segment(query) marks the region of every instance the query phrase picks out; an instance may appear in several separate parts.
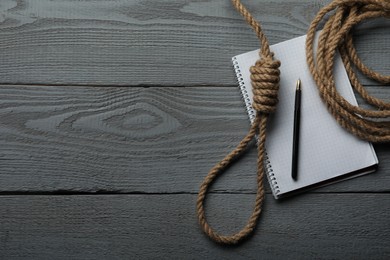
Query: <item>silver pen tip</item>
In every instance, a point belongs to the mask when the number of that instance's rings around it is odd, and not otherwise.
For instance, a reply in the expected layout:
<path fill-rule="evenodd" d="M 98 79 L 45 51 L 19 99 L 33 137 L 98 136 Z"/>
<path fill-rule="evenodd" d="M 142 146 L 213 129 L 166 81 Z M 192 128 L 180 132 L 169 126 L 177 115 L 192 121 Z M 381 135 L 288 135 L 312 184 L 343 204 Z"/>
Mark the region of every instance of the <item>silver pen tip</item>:
<path fill-rule="evenodd" d="M 301 90 L 301 81 L 299 78 L 296 83 L 296 88 L 297 90 Z"/>

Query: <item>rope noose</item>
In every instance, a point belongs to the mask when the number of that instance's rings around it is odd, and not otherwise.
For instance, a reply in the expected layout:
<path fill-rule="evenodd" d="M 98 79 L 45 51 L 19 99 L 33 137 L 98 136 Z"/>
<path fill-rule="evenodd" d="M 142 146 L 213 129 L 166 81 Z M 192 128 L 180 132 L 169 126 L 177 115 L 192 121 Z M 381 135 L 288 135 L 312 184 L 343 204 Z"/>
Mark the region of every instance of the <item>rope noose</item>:
<path fill-rule="evenodd" d="M 256 116 L 247 135 L 243 139 L 237 147 L 211 169 L 201 185 L 197 201 L 197 210 L 199 223 L 204 232 L 212 239 L 217 242 L 225 244 L 236 244 L 246 237 L 251 234 L 255 227 L 260 213 L 265 194 L 263 182 L 264 172 L 264 157 L 265 153 L 266 127 L 268 114 L 275 111 L 278 100 L 279 79 L 280 71 L 279 73 L 280 62 L 273 59 L 273 54 L 270 50 L 268 42 L 259 24 L 244 7 L 239 0 L 232 0 L 233 4 L 255 31 L 261 43 L 260 58 L 250 69 L 254 98 L 252 106 L 256 111 Z M 234 160 L 238 158 L 247 147 L 256 134 L 258 134 L 258 148 L 257 171 L 257 192 L 255 202 L 255 206 L 246 226 L 241 230 L 235 234 L 226 236 L 219 234 L 210 227 L 205 217 L 204 202 L 208 188 L 215 178 L 225 170 Z"/>

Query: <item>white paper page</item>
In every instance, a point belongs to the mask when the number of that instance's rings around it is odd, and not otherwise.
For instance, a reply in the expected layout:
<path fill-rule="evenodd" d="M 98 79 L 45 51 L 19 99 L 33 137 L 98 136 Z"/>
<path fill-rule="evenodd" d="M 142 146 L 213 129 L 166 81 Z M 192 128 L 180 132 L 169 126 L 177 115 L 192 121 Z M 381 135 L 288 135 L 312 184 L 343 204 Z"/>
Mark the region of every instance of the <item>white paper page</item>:
<path fill-rule="evenodd" d="M 267 127 L 267 135 L 266 148 L 280 192 L 279 195 L 358 170 L 378 163 L 375 153 L 371 144 L 354 136 L 342 128 L 327 110 L 326 106 L 321 99 L 317 88 L 306 63 L 305 44 L 306 35 L 271 46 L 271 50 L 275 53 L 275 57 L 281 61 L 281 77 L 279 95 L 279 101 L 276 112 L 272 114 Z M 302 83 L 301 120 L 298 169 L 298 178 L 295 182 L 291 177 L 292 149 L 295 90 L 295 84 L 299 77 Z M 336 85 L 340 94 L 352 104 L 357 105 L 348 77 L 340 57 L 337 56 L 334 69 Z M 259 56 L 259 51 L 255 50 L 235 57 L 240 67 L 242 78 L 250 99 L 253 98 L 249 71 L 249 67 L 255 63 Z"/>

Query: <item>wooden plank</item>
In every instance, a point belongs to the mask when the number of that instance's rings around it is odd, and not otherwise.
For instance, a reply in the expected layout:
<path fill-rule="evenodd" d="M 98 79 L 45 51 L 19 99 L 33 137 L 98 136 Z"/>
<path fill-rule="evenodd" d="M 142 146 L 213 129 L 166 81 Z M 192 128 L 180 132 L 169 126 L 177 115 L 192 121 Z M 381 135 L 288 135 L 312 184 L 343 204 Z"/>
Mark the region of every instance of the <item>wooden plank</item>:
<path fill-rule="evenodd" d="M 122 192 L 126 193 L 141 192 L 152 193 L 197 192 L 200 183 L 211 167 L 237 145 L 248 129 L 249 123 L 237 88 L 222 87 L 152 88 L 58 87 L 0 86 L 0 192 L 6 193 L 41 192 Z M 354 192 L 363 191 L 388 192 L 390 185 L 390 155 L 389 145 L 376 145 L 381 168 L 374 174 L 327 187 L 317 192 Z M 256 151 L 253 147 L 245 157 L 233 166 L 226 175 L 221 177 L 213 189 L 220 192 L 255 192 L 255 171 Z M 368 91 L 381 98 L 390 98 L 383 88 L 371 87 Z"/>
<path fill-rule="evenodd" d="M 129 258 L 146 259 L 154 258 L 165 259 L 276 259 L 345 259 L 388 259 L 390 252 L 390 243 L 389 236 L 390 198 L 389 194 L 307 194 L 295 199 L 277 203 L 268 194 L 261 219 L 253 237 L 239 247 L 227 247 L 219 246 L 212 242 L 202 233 L 197 224 L 194 207 L 196 195 L 118 195 L 68 196 L 2 196 L 0 210 L 0 256 L 4 259 L 54 259 L 125 259 Z M 250 213 L 254 195 L 234 195 L 222 194 L 212 196 L 209 201 L 208 213 L 210 220 L 218 230 L 227 233 L 236 231 L 245 223 Z"/>
<path fill-rule="evenodd" d="M 165 1 L 105 0 L 79 1 L 23 0 L 19 1 L 3 0 L 0 6 L 0 82 L 5 84 L 122 85 L 181 85 L 185 86 L 202 85 L 236 85 L 230 62 L 232 56 L 258 48 L 258 41 L 253 32 L 227 0 L 205 1 L 188 0 L 184 1 L 170 0 Z M 271 44 L 277 43 L 306 33 L 310 23 L 319 9 L 330 1 L 269 1 L 245 1 L 250 11 L 263 25 L 266 34 Z M 357 33 L 356 45 L 363 60 L 379 71 L 389 74 L 390 46 L 389 20 L 372 21 Z"/>

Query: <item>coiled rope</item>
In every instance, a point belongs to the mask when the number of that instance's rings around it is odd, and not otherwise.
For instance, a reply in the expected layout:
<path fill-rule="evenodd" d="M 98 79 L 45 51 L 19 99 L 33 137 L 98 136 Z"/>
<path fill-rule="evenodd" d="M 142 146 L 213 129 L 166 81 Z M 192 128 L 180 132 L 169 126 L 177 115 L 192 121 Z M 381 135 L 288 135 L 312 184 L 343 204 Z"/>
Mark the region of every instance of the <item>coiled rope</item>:
<path fill-rule="evenodd" d="M 386 142 L 390 141 L 390 121 L 377 120 L 390 117 L 390 104 L 369 95 L 357 78 L 356 74 L 353 69 L 354 66 L 367 76 L 381 83 L 386 84 L 390 84 L 390 76 L 385 76 L 373 71 L 363 64 L 359 58 L 353 44 L 351 31 L 352 27 L 364 20 L 371 18 L 382 17 L 390 18 L 390 1 L 368 0 L 340 0 L 334 1 L 319 12 L 311 23 L 307 36 L 306 45 L 307 62 L 311 73 L 319 90 L 319 92 L 328 109 L 340 125 L 359 138 L 373 142 Z M 333 72 L 334 58 L 337 48 L 339 50 L 349 78 L 353 87 L 366 102 L 376 108 L 375 110 L 368 110 L 352 105 L 341 96 L 336 89 Z M 324 16 L 333 9 L 335 12 L 327 21 L 319 37 L 317 54 L 315 63 L 314 50 L 314 37 L 316 29 Z"/>
<path fill-rule="evenodd" d="M 278 100 L 277 96 L 279 87 L 279 70 L 280 62 L 274 58 L 260 24 L 256 21 L 239 0 L 231 0 L 234 6 L 256 33 L 260 41 L 261 47 L 259 55 L 260 59 L 250 69 L 252 85 L 254 96 L 252 105 L 256 112 L 256 117 L 247 134 L 235 149 L 211 169 L 201 185 L 197 200 L 197 212 L 200 225 L 203 231 L 214 241 L 224 244 L 237 244 L 253 232 L 260 214 L 265 192 L 263 184 L 266 131 L 268 115 L 275 111 Z M 351 27 L 368 18 L 390 17 L 390 2 L 386 0 L 335 0 L 319 12 L 311 24 L 307 36 L 306 44 L 307 60 L 311 73 L 319 89 L 319 93 L 330 111 L 339 124 L 352 133 L 362 139 L 374 142 L 390 142 L 390 122 L 382 120 L 390 117 L 390 104 L 369 95 L 357 79 L 353 65 L 369 77 L 386 84 L 390 83 L 390 78 L 373 71 L 363 64 L 358 57 L 352 41 Z M 208 188 L 218 175 L 222 174 L 231 163 L 238 158 L 247 147 L 257 133 L 258 136 L 257 181 L 257 190 L 253 212 L 244 228 L 233 235 L 221 235 L 211 228 L 205 217 L 204 202 Z M 351 82 L 356 91 L 371 105 L 377 110 L 365 110 L 351 104 L 338 94 L 334 81 L 333 72 L 334 56 L 338 48 Z M 324 15 L 335 10 L 326 23 L 320 35 L 316 58 L 314 56 L 314 42 L 315 32 Z"/>

